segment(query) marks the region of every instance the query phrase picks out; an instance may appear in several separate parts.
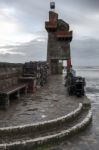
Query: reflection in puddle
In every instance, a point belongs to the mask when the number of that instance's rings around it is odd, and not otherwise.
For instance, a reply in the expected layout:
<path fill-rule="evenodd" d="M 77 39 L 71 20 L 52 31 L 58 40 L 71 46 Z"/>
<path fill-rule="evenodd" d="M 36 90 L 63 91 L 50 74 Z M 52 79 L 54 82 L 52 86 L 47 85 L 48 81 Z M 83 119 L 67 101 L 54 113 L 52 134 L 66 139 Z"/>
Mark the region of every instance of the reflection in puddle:
<path fill-rule="evenodd" d="M 40 117 L 45 118 L 46 118 L 46 115 L 43 115 Z"/>

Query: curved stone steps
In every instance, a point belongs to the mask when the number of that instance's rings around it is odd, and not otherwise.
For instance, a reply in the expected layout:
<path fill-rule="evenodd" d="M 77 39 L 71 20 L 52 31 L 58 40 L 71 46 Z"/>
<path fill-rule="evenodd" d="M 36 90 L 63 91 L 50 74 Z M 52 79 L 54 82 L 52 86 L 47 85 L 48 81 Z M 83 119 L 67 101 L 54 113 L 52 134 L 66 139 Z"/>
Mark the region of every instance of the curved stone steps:
<path fill-rule="evenodd" d="M 81 104 L 79 106 L 80 109 L 78 109 L 80 113 L 76 114 L 76 117 L 69 119 L 69 122 L 68 119 L 64 121 L 61 121 L 62 124 L 59 127 L 59 123 L 57 127 L 55 128 L 50 128 L 47 130 L 46 131 L 43 123 L 44 130 L 40 131 L 39 129 L 38 132 L 34 136 L 32 131 L 32 133 L 24 134 L 20 136 L 20 133 L 19 136 L 15 136 L 15 134 L 11 139 L 11 135 L 8 135 L 0 138 L 2 138 L 2 141 L 0 143 L 4 143 L 2 144 L 0 144 L 0 148 L 5 149 L 12 149 L 16 147 L 18 150 L 21 149 L 27 148 L 28 149 L 30 147 L 35 147 L 36 145 L 43 144 L 49 142 L 58 141 L 56 140 L 62 139 L 75 133 L 84 128 L 90 121 L 92 117 L 92 115 L 91 110 L 87 109 L 82 109 Z M 73 112 L 77 113 L 77 110 Z M 3 133 L 4 131 L 4 129 L 2 129 Z M 72 115 L 68 115 L 66 116 L 70 116 Z M 58 121 L 60 120 L 58 119 L 57 119 Z M 63 118 L 65 117 L 60 117 Z M 51 125 L 50 121 L 49 122 Z M 73 114 L 72 112 L 71 114 Z M 7 131 L 7 128 L 6 129 Z M 1 128 L 0 130 L 1 131 Z M 11 131 L 10 133 L 11 134 Z M 13 135 L 13 132 L 12 134 Z"/>
<path fill-rule="evenodd" d="M 50 132 L 56 130 L 56 127 L 58 131 L 59 130 L 63 127 L 68 127 L 71 121 L 72 122 L 82 113 L 83 109 L 83 105 L 80 103 L 78 108 L 67 115 L 62 117 L 51 120 L 38 123 L 34 124 L 24 125 L 25 126 L 10 127 L 0 128 L 0 143 L 10 142 L 7 140 L 10 139 L 10 141 L 15 141 L 20 139 L 20 140 L 25 138 L 26 139 L 27 139 L 32 136 L 32 138 L 34 138 L 43 134 L 43 133 L 47 133 L 49 130 Z"/>
<path fill-rule="evenodd" d="M 9 150 L 17 149 L 20 150 L 25 150 L 23 149 L 27 150 L 32 148 L 36 148 L 38 144 L 39 146 L 43 144 L 58 142 L 56 141 L 62 140 L 67 137 L 74 134 L 83 129 L 88 125 L 92 118 L 92 113 L 89 109 L 89 111 L 86 117 L 80 122 L 74 126 L 71 126 L 73 127 L 66 129 L 68 130 L 63 130 L 59 133 L 54 133 L 53 135 L 49 135 L 45 136 L 32 139 L 20 141 L 13 142 L 13 143 L 6 144 L 2 144 L 1 143 L 0 148 L 2 148 L 2 150 L 6 149 Z"/>
<path fill-rule="evenodd" d="M 11 133 L 13 134 L 9 134 L 0 138 L 0 143 L 8 143 L 23 140 L 21 141 L 26 140 L 33 139 L 39 137 L 51 135 L 55 135 L 53 134 L 56 133 L 54 134 L 59 133 L 63 130 L 68 130 L 66 129 L 70 128 L 76 124 L 80 122 L 81 119 L 82 121 L 87 114 L 88 112 L 89 111 L 85 110 L 83 111 L 77 116 L 76 117 L 75 119 L 71 120 L 61 123 L 56 126 L 51 127 L 44 129 L 46 128 L 38 129 L 40 130 L 35 130 L 33 133 L 33 131 L 26 133 L 21 134 L 19 133 L 15 134 Z"/>

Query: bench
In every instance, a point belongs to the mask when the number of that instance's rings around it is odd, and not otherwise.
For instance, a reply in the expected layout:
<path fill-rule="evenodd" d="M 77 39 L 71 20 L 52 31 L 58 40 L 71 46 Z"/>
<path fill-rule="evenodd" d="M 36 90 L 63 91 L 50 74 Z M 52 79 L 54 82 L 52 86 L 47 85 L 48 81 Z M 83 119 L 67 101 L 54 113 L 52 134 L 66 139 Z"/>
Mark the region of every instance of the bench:
<path fill-rule="evenodd" d="M 0 102 L 1 106 L 3 106 L 8 107 L 9 105 L 10 99 L 10 95 L 15 94 L 18 99 L 20 98 L 21 93 L 22 93 L 26 94 L 27 92 L 27 84 L 21 83 L 19 82 L 19 78 L 20 74 L 18 72 L 10 70 L 10 72 L 8 72 L 1 74 L 0 72 L 0 86 L 1 84 L 0 89 Z"/>

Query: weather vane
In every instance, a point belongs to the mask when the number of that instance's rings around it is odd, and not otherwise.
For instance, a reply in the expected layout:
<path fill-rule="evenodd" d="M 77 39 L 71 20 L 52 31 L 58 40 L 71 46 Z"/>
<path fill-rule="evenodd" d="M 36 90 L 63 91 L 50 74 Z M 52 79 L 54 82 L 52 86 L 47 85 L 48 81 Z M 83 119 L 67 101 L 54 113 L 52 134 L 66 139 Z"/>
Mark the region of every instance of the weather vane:
<path fill-rule="evenodd" d="M 55 10 L 55 1 L 53 1 L 51 0 L 50 3 L 50 8 L 51 10 Z"/>

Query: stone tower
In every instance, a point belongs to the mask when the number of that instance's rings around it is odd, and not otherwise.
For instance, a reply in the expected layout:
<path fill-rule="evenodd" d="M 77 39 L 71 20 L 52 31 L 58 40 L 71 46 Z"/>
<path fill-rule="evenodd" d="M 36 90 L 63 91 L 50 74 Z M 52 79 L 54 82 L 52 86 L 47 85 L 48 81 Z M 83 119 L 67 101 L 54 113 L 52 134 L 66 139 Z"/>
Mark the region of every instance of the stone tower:
<path fill-rule="evenodd" d="M 45 22 L 45 27 L 48 33 L 48 41 L 47 56 L 47 60 L 49 64 L 50 68 L 51 75 L 52 74 L 59 74 L 63 71 L 60 71 L 60 60 L 66 60 L 67 62 L 67 69 L 69 70 L 71 66 L 71 58 L 70 47 L 70 43 L 72 39 L 72 31 L 69 31 L 69 24 L 65 22 L 61 19 L 58 19 L 58 15 L 55 11 L 54 9 L 55 7 L 55 3 L 51 2 L 54 3 L 51 6 L 51 10 L 49 12 L 49 21 Z"/>

